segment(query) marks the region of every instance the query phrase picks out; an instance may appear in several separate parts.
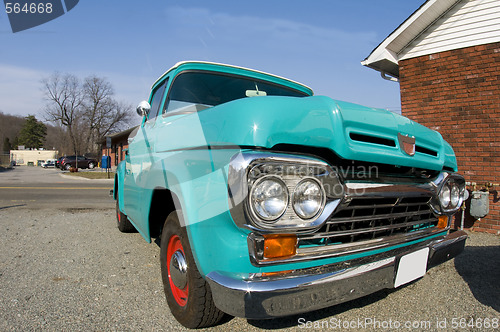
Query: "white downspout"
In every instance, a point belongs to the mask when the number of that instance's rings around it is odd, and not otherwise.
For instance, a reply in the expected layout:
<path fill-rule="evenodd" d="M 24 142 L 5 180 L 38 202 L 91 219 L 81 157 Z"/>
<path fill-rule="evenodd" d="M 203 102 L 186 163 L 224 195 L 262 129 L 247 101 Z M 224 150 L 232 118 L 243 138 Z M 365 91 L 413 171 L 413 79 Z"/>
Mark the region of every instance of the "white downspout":
<path fill-rule="evenodd" d="M 394 82 L 399 82 L 399 79 L 386 73 L 385 71 L 381 71 L 380 74 L 381 72 L 381 77 L 386 80 L 388 80 Z"/>

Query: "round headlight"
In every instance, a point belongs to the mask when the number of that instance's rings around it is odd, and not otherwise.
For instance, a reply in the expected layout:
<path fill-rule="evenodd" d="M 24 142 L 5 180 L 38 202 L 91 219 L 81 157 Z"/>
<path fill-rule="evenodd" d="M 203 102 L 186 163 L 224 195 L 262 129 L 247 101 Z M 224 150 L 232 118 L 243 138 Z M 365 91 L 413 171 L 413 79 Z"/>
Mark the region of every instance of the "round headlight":
<path fill-rule="evenodd" d="M 440 201 L 443 208 L 447 208 L 449 206 L 451 199 L 451 191 L 449 186 L 445 184 L 441 190 L 440 194 L 439 195 Z"/>
<path fill-rule="evenodd" d="M 307 179 L 300 182 L 296 187 L 294 191 L 292 199 L 293 205 L 294 210 L 299 217 L 303 219 L 310 219 L 316 216 L 323 207 L 324 194 L 320 184 L 316 181 L 311 179 Z"/>
<path fill-rule="evenodd" d="M 285 211 L 288 205 L 288 190 L 285 184 L 279 179 L 275 177 L 264 177 L 255 183 L 250 193 L 251 202 L 250 203 L 253 210 L 262 220 L 271 221 L 278 219 Z"/>
<path fill-rule="evenodd" d="M 456 183 L 452 183 L 450 193 L 451 208 L 455 208 L 458 206 L 460 199 L 460 190 L 457 184 Z"/>

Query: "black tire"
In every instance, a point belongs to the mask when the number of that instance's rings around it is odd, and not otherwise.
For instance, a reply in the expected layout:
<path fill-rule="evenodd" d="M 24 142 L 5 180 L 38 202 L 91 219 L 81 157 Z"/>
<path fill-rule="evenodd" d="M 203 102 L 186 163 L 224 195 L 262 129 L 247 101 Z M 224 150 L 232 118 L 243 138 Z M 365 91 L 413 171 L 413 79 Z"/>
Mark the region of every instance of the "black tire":
<path fill-rule="evenodd" d="M 66 164 L 65 166 L 64 164 L 64 169 L 67 170 L 69 170 L 71 168 L 71 164 Z"/>
<path fill-rule="evenodd" d="M 196 266 L 189 243 L 185 227 L 181 227 L 179 222 L 178 211 L 173 211 L 167 218 L 164 225 L 161 237 L 161 245 L 160 258 L 162 279 L 167 302 L 174 317 L 184 326 L 188 328 L 199 328 L 212 326 L 216 324 L 226 315 L 216 307 L 213 301 L 210 287 L 200 274 Z M 184 276 L 186 286 L 182 289 L 176 286 L 169 272 L 173 249 L 177 254 L 180 250 L 187 266 L 186 273 L 182 275 Z"/>
<path fill-rule="evenodd" d="M 116 206 L 116 211 L 117 227 L 120 231 L 124 233 L 128 233 L 135 232 L 135 228 L 131 223 L 126 215 L 120 211 L 119 206 L 118 196 L 117 195 Z"/>

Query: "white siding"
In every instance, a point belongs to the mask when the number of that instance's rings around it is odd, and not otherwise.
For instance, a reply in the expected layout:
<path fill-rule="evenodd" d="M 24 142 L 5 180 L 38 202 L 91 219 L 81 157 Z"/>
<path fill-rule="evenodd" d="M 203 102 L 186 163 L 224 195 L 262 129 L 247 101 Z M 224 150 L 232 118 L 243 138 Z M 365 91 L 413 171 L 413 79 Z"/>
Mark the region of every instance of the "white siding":
<path fill-rule="evenodd" d="M 500 0 L 462 0 L 431 25 L 399 52 L 398 57 L 400 60 L 461 48 L 491 43 L 500 42 Z"/>

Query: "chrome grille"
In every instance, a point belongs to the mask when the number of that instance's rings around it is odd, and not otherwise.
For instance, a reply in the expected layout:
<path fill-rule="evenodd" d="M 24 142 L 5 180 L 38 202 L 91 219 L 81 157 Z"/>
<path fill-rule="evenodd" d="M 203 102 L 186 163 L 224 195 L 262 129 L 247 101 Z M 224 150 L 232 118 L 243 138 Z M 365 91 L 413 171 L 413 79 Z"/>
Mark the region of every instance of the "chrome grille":
<path fill-rule="evenodd" d="M 355 243 L 419 231 L 435 227 L 439 221 L 432 212 L 428 204 L 430 197 L 406 197 L 366 198 L 353 198 L 348 205 L 335 212 L 327 221 L 325 225 L 316 233 L 299 236 L 299 248 L 311 246 Z"/>

